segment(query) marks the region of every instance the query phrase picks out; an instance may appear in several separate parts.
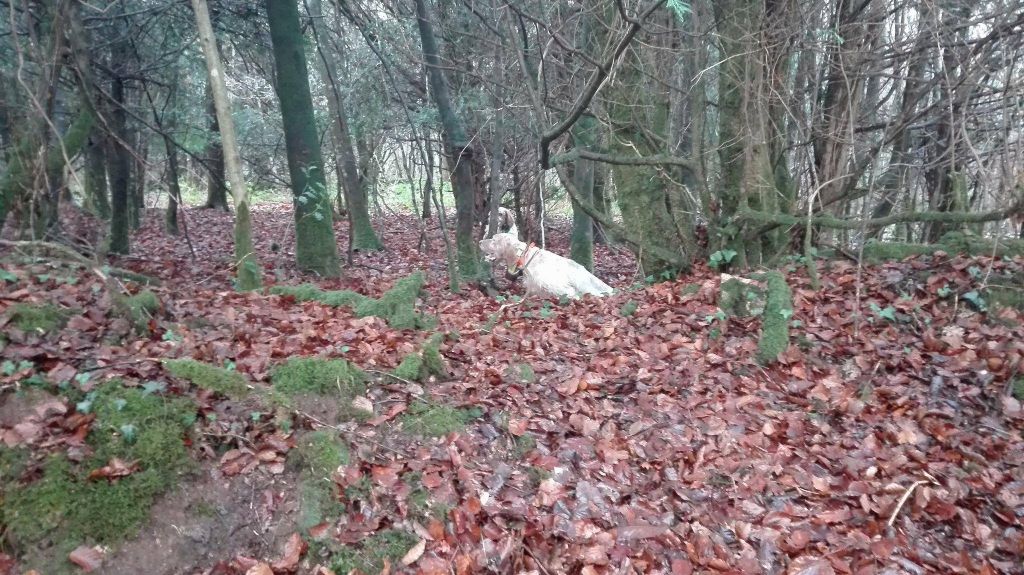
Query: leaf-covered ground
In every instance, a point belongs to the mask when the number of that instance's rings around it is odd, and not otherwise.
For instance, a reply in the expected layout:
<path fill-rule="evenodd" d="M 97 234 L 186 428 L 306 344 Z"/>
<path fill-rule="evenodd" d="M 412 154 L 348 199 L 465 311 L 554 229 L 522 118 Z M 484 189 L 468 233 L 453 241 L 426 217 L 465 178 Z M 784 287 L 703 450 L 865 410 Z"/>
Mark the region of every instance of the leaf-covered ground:
<path fill-rule="evenodd" d="M 159 499 L 137 538 L 99 558 L 87 533 L 70 542 L 76 564 L 105 560 L 104 572 L 129 572 L 149 550 L 170 545 L 189 558 L 155 573 L 331 573 L 345 570 L 438 573 L 1024 573 L 1024 411 L 1024 316 L 987 300 L 987 285 L 1020 286 L 1024 261 L 937 255 L 864 268 L 839 260 L 818 262 L 823 288 L 813 290 L 798 261 L 785 268 L 795 298 L 790 347 L 778 364 L 764 368 L 755 360 L 760 320 L 725 319 L 718 312 L 719 273 L 700 266 L 688 277 L 647 286 L 626 250 L 597 246 L 597 274 L 621 291 L 612 297 L 563 304 L 499 301 L 478 292 L 448 293 L 442 240 L 432 227 L 428 251 L 417 251 L 420 230 L 415 218 L 391 215 L 378 222 L 388 251 L 358 255 L 343 279 L 316 282 L 322 290 L 350 289 L 375 298 L 417 268 L 428 275 L 418 311 L 438 317 L 433 331 L 394 330 L 378 317 L 356 318 L 351 310 L 282 296 L 232 292 L 231 215 L 189 209 L 187 224 L 196 259 L 183 239 L 164 236 L 155 213 L 134 238 L 133 254 L 114 265 L 162 279 L 157 312 L 133 322 L 102 272 L 7 258 L 0 293 L 5 342 L 0 383 L 0 436 L 7 449 L 25 454 L 4 496 L 44 480 L 50 455 L 88 463 L 95 423 L 81 401 L 105 385 L 194 402 L 198 417 L 183 439 L 197 466 L 180 478 L 185 493 L 224 491 L 222 520 L 248 505 L 232 524 L 245 537 L 160 530 L 158 516 L 193 508 Z M 326 400 L 275 402 L 270 391 L 274 368 L 303 355 L 344 359 L 367 373 L 367 385 L 339 407 Z M 291 213 L 267 205 L 254 211 L 255 237 L 268 285 L 315 281 L 293 270 Z M 190 358 L 244 375 L 254 395 L 245 396 L 171 375 L 165 359 Z M 436 333 L 447 373 L 419 381 L 387 374 Z M 52 330 L 18 328 L 15 305 L 45 303 L 58 309 Z M 113 458 L 89 473 L 89 481 L 116 485 L 144 472 L 137 463 Z M 10 556 L 32 555 L 4 535 L 0 573 L 20 573 Z M 566 224 L 549 230 L 550 249 L 566 253 Z M 320 489 L 318 513 L 308 516 L 311 484 Z M 143 289 L 129 282 L 115 284 L 130 293 Z"/>

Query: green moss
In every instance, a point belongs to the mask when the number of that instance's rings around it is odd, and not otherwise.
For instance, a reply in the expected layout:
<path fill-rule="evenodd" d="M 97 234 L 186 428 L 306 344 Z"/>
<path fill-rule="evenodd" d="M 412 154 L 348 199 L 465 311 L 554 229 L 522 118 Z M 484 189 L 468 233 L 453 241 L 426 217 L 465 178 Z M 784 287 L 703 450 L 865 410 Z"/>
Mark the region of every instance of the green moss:
<path fill-rule="evenodd" d="M 943 246 L 924 244 L 918 244 L 902 242 L 884 242 L 868 241 L 863 248 L 863 258 L 869 262 L 879 262 L 891 260 L 899 260 L 918 255 L 930 255 L 939 250 L 944 250 Z"/>
<path fill-rule="evenodd" d="M 504 376 L 506 380 L 524 383 L 531 383 L 536 381 L 536 375 L 532 366 L 528 363 L 518 363 L 509 365 L 504 372 Z"/>
<path fill-rule="evenodd" d="M 683 296 L 694 295 L 700 292 L 701 285 L 697 283 L 690 283 L 684 285 L 680 290 L 680 295 Z"/>
<path fill-rule="evenodd" d="M 291 296 L 298 301 L 316 301 L 333 307 L 348 306 L 354 307 L 363 300 L 370 298 L 350 290 L 327 291 L 321 290 L 313 284 L 302 284 L 298 286 L 275 286 L 270 289 L 271 294 Z"/>
<path fill-rule="evenodd" d="M 439 437 L 464 428 L 466 424 L 482 414 L 478 408 L 468 409 L 460 409 L 439 405 L 431 405 L 421 402 L 411 404 L 405 416 L 401 418 L 403 430 L 412 435 L 432 437 Z"/>
<path fill-rule="evenodd" d="M 783 275 L 777 271 L 772 271 L 765 274 L 767 286 L 766 302 L 762 320 L 762 331 L 759 339 L 757 356 L 759 361 L 764 364 L 772 363 L 788 347 L 789 339 L 789 322 L 793 312 L 791 291 Z"/>
<path fill-rule="evenodd" d="M 136 331 L 145 332 L 148 328 L 150 320 L 154 318 L 160 307 L 160 300 L 153 291 L 144 290 L 132 296 L 114 295 L 113 300 L 114 310 L 129 320 L 132 326 Z"/>
<path fill-rule="evenodd" d="M 377 300 L 348 290 L 336 291 L 323 291 L 311 284 L 305 284 L 293 287 L 287 286 L 276 286 L 270 289 L 272 294 L 289 295 L 300 301 L 315 301 L 332 306 L 350 306 L 357 317 L 377 316 L 383 319 L 392 327 L 398 329 L 430 329 L 436 325 L 436 318 L 422 315 L 415 311 L 415 304 L 425 280 L 424 274 L 418 271 L 395 282 L 394 286 Z"/>
<path fill-rule="evenodd" d="M 51 545 L 55 546 L 62 562 L 67 553 L 62 549 L 85 542 L 114 543 L 134 534 L 146 519 L 155 498 L 175 485 L 181 473 L 188 469 L 190 460 L 183 438 L 187 429 L 195 420 L 195 406 L 187 399 L 167 399 L 135 389 L 123 388 L 119 382 L 110 382 L 88 394 L 78 409 L 94 412 L 96 419 L 86 440 L 94 453 L 80 465 L 75 465 L 62 455 L 55 455 L 44 463 L 42 478 L 26 484 L 17 483 L 14 476 L 3 488 L 6 493 L 0 519 L 9 541 L 26 556 L 26 563 L 45 562 Z M 115 457 L 139 467 L 133 474 L 113 480 L 89 478 L 89 473 L 106 465 Z"/>
<path fill-rule="evenodd" d="M 630 300 L 623 304 L 619 311 L 620 315 L 624 317 L 630 317 L 634 315 L 637 310 L 639 306 L 638 302 L 634 300 Z"/>
<path fill-rule="evenodd" d="M 744 282 L 737 278 L 731 278 L 721 284 L 719 294 L 719 308 L 729 316 L 742 318 L 762 315 L 766 304 L 766 290 L 757 285 Z"/>
<path fill-rule="evenodd" d="M 1024 401 L 1024 377 L 1018 377 L 1014 382 L 1012 386 L 1012 393 L 1013 397 L 1020 401 Z"/>
<path fill-rule="evenodd" d="M 271 379 L 275 391 L 286 396 L 293 396 L 310 394 L 338 396 L 342 399 L 348 399 L 362 392 L 365 374 L 347 361 L 338 359 L 333 360 L 311 357 L 295 357 L 274 368 L 271 373 Z"/>
<path fill-rule="evenodd" d="M 222 395 L 234 398 L 242 398 L 249 394 L 246 377 L 236 371 L 225 369 L 189 359 L 173 359 L 164 361 L 164 368 L 173 376 L 187 380 L 198 387 L 216 392 Z"/>
<path fill-rule="evenodd" d="M 72 312 L 48 303 L 36 304 L 19 303 L 12 306 L 8 312 L 11 323 L 18 329 L 24 332 L 34 332 L 45 333 L 61 328 Z"/>
<path fill-rule="evenodd" d="M 536 448 L 537 444 L 536 440 L 530 433 L 514 438 L 513 452 L 516 457 L 520 459 L 524 457 Z"/>
<path fill-rule="evenodd" d="M 304 434 L 298 441 L 294 454 L 301 468 L 299 484 L 299 524 L 301 529 L 308 529 L 342 513 L 343 508 L 338 499 L 336 488 L 331 476 L 338 467 L 348 463 L 349 457 L 347 446 L 338 439 L 334 433 L 324 430 Z"/>
<path fill-rule="evenodd" d="M 381 572 L 384 566 L 385 559 L 395 567 L 401 559 L 420 540 L 415 536 L 406 532 L 392 529 L 379 532 L 355 545 L 348 545 L 334 553 L 330 560 L 331 569 L 336 573 L 348 573 L 352 572 L 371 573 Z"/>
<path fill-rule="evenodd" d="M 392 373 L 397 377 L 412 381 L 425 381 L 431 376 L 447 376 L 447 371 L 444 360 L 439 351 L 440 344 L 443 338 L 443 334 L 434 334 L 424 344 L 420 351 L 407 355 L 396 369 Z"/>

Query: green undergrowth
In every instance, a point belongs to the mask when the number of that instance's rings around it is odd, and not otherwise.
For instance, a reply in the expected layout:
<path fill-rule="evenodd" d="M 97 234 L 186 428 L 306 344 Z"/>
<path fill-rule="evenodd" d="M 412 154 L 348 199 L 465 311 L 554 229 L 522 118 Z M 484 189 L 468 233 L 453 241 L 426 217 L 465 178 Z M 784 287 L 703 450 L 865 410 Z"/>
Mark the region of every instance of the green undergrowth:
<path fill-rule="evenodd" d="M 1013 383 L 1011 390 L 1012 396 L 1016 399 L 1020 401 L 1024 401 L 1024 376 L 1017 378 Z"/>
<path fill-rule="evenodd" d="M 789 342 L 789 331 L 790 319 L 793 314 L 792 294 L 784 276 L 779 271 L 771 271 L 764 274 L 766 282 L 766 295 L 762 321 L 762 329 L 758 344 L 757 358 L 761 363 L 766 364 L 776 361 L 779 354 L 787 349 Z"/>
<path fill-rule="evenodd" d="M 67 552 L 81 544 L 115 544 L 135 534 L 146 519 L 156 498 L 176 485 L 180 476 L 192 466 L 183 438 L 197 417 L 194 403 L 184 398 L 170 399 L 134 388 L 124 388 L 118 381 L 112 381 L 87 394 L 77 407 L 79 411 L 94 413 L 96 418 L 86 439 L 92 454 L 80 463 L 73 462 L 61 453 L 52 455 L 42 464 L 40 478 L 22 483 L 19 479 L 23 456 L 3 456 L 0 466 L 3 470 L 0 489 L 4 495 L 0 523 L 6 539 L 22 557 L 26 567 L 34 567 L 45 573 L 62 573 L 71 568 L 66 561 Z M 125 477 L 110 479 L 100 477 L 89 479 L 90 473 L 108 465 L 114 457 L 139 468 Z"/>
<path fill-rule="evenodd" d="M 983 238 L 967 232 L 955 231 L 945 234 L 936 244 L 926 244 L 902 242 L 889 242 L 869 241 L 864 245 L 863 256 L 866 261 L 873 263 L 891 260 L 899 260 L 918 255 L 931 255 L 938 251 L 954 254 L 963 254 L 971 256 L 997 256 L 995 257 L 1024 255 L 1024 239 L 1001 239 L 997 241 L 987 238 Z"/>
<path fill-rule="evenodd" d="M 435 334 L 425 341 L 420 351 L 408 354 L 392 372 L 395 376 L 406 380 L 424 382 L 431 376 L 446 376 L 447 372 L 444 360 L 439 351 L 440 344 L 443 339 L 443 334 Z"/>
<path fill-rule="evenodd" d="M 349 460 L 348 447 L 330 430 L 318 430 L 303 435 L 298 441 L 293 456 L 300 468 L 299 491 L 299 528 L 306 530 L 343 513 L 344 509 L 337 496 L 335 484 L 330 477 L 339 466 L 347 464 Z"/>
<path fill-rule="evenodd" d="M 18 303 L 9 308 L 8 315 L 13 326 L 24 332 L 46 333 L 61 328 L 73 312 L 48 303 L 36 304 Z"/>
<path fill-rule="evenodd" d="M 426 278 L 422 272 L 418 271 L 395 282 L 392 288 L 376 299 L 349 290 L 331 291 L 324 291 L 311 284 L 305 284 L 298 286 L 276 286 L 270 289 L 272 294 L 293 296 L 297 301 L 315 301 L 331 306 L 350 306 L 357 317 L 375 316 L 384 319 L 390 327 L 398 329 L 432 329 L 436 324 L 436 318 L 418 313 L 414 308 Z"/>
<path fill-rule="evenodd" d="M 394 568 L 400 566 L 400 561 L 410 549 L 418 543 L 419 539 L 410 533 L 393 529 L 378 532 L 357 544 L 341 546 L 331 555 L 330 566 L 335 573 L 378 573 L 383 572 L 385 561 L 389 562 Z"/>
<path fill-rule="evenodd" d="M 198 387 L 212 391 L 231 398 L 244 398 L 249 392 L 246 378 L 239 372 L 207 364 L 190 359 L 173 359 L 164 361 L 164 368 L 173 376 L 187 380 Z"/>
<path fill-rule="evenodd" d="M 417 402 L 410 405 L 405 415 L 401 417 L 402 429 L 407 433 L 412 435 L 430 437 L 440 437 L 452 432 L 461 430 L 471 421 L 481 416 L 483 411 L 478 408 L 464 409 L 441 405 L 435 405 L 422 402 Z"/>
<path fill-rule="evenodd" d="M 160 301 L 154 292 L 146 289 L 134 295 L 128 296 L 117 294 L 112 298 L 114 311 L 128 320 L 134 329 L 139 332 L 145 332 L 148 328 L 150 320 L 155 317 L 160 307 Z"/>
<path fill-rule="evenodd" d="M 365 391 L 365 373 L 347 361 L 339 359 L 327 359 L 312 357 L 294 357 L 275 367 L 271 372 L 272 389 L 269 401 L 280 410 L 307 409 L 326 415 L 343 419 L 365 419 L 369 414 L 353 408 L 351 404 L 352 400 Z M 328 405 L 325 399 L 330 400 Z"/>

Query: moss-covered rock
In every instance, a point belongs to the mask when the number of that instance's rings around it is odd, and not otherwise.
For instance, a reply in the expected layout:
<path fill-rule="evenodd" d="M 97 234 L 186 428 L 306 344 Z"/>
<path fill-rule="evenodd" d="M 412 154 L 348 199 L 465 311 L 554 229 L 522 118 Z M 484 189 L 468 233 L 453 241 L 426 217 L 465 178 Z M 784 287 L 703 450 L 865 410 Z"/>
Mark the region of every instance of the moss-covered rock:
<path fill-rule="evenodd" d="M 734 276 L 723 275 L 719 290 L 718 307 L 729 316 L 742 318 L 759 316 L 763 314 L 766 304 L 766 287 L 761 283 L 751 279 Z"/>
<path fill-rule="evenodd" d="M 148 330 L 149 322 L 155 318 L 160 308 L 160 301 L 154 292 L 146 289 L 134 295 L 128 296 L 116 294 L 112 299 L 115 312 L 126 318 L 137 332 L 144 332 Z"/>
<path fill-rule="evenodd" d="M 411 435 L 431 437 L 439 437 L 464 428 L 471 421 L 481 416 L 483 412 L 477 408 L 467 409 L 454 408 L 449 406 L 428 404 L 423 402 L 417 402 L 410 405 L 408 410 L 401 420 L 403 430 Z"/>
<path fill-rule="evenodd" d="M 779 354 L 787 349 L 789 342 L 789 323 L 793 313 L 793 308 L 791 291 L 783 275 L 777 271 L 772 271 L 764 274 L 767 286 L 766 301 L 762 319 L 762 329 L 758 344 L 757 358 L 761 363 L 766 364 L 776 361 Z"/>
<path fill-rule="evenodd" d="M 8 315 L 13 326 L 22 331 L 28 332 L 46 333 L 61 328 L 72 312 L 48 303 L 36 304 L 18 303 L 9 308 Z"/>
<path fill-rule="evenodd" d="M 169 399 L 133 388 L 125 388 L 114 380 L 88 394 L 78 405 L 79 410 L 95 413 L 96 419 L 86 440 L 93 453 L 81 463 L 73 463 L 63 455 L 55 455 L 45 462 L 40 479 L 21 484 L 17 478 L 5 475 L 0 486 L 5 495 L 0 517 L 7 539 L 23 558 L 25 565 L 49 573 L 63 572 L 67 551 L 81 543 L 115 543 L 134 534 L 147 517 L 156 497 L 170 489 L 191 465 L 184 439 L 186 432 L 195 420 L 195 407 L 188 399 Z M 90 477 L 91 473 L 109 464 L 115 458 L 137 468 L 128 475 L 113 479 Z"/>
<path fill-rule="evenodd" d="M 431 376 L 447 376 L 447 371 L 444 360 L 439 351 L 440 344 L 443 338 L 443 334 L 433 334 L 423 345 L 420 351 L 407 355 L 396 369 L 392 371 L 395 376 L 406 380 L 424 382 Z"/>
<path fill-rule="evenodd" d="M 249 394 L 246 377 L 236 371 L 218 367 L 189 359 L 173 359 L 164 361 L 164 368 L 174 376 L 187 380 L 200 388 L 207 389 L 228 397 L 237 398 L 242 398 Z"/>
<path fill-rule="evenodd" d="M 425 280 L 424 274 L 418 271 L 395 282 L 394 286 L 378 299 L 371 298 L 348 290 L 334 291 L 324 291 L 311 284 L 305 284 L 298 286 L 274 286 L 270 291 L 274 294 L 291 296 L 300 301 L 315 301 L 332 306 L 350 306 L 357 317 L 373 316 L 382 318 L 392 327 L 398 329 L 430 329 L 436 325 L 436 319 L 416 312 L 415 305 Z"/>
<path fill-rule="evenodd" d="M 938 251 L 954 254 L 963 254 L 973 256 L 988 256 L 995 255 L 995 257 L 1024 255 L 1024 240 L 1016 239 L 1002 239 L 996 240 L 980 237 L 967 231 L 953 231 L 943 235 L 937 244 L 924 244 L 901 242 L 882 242 L 871 240 L 864 245 L 863 256 L 866 261 L 873 263 L 892 260 L 899 260 L 918 255 L 931 255 Z"/>

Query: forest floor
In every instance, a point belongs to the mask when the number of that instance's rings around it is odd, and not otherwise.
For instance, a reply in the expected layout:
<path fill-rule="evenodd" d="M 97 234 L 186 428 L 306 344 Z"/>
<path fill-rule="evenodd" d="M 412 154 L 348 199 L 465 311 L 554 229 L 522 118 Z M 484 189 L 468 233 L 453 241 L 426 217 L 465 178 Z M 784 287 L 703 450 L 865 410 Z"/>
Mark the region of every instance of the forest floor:
<path fill-rule="evenodd" d="M 702 265 L 679 280 L 648 284 L 625 249 L 596 247 L 597 275 L 620 290 L 611 297 L 567 303 L 499 301 L 478 291 L 447 292 L 444 246 L 436 229 L 429 230 L 431 252 L 417 252 L 417 219 L 391 215 L 376 223 L 388 250 L 358 255 L 343 279 L 315 282 L 323 290 L 351 289 L 375 298 L 416 269 L 427 273 L 417 310 L 438 318 L 431 330 L 394 329 L 378 317 L 357 318 L 349 307 L 232 290 L 231 215 L 190 209 L 186 219 L 196 259 L 182 238 L 167 237 L 155 212 L 133 238 L 133 254 L 113 264 L 163 280 L 151 289 L 160 306 L 111 294 L 111 281 L 132 294 L 144 288 L 94 270 L 6 255 L 0 277 L 0 436 L 1 574 L 78 572 L 172 574 L 476 573 L 889 573 L 1024 573 L 1024 314 L 986 302 L 986 286 L 1024 278 L 1024 260 L 927 256 L 858 269 L 851 261 L 818 261 L 823 288 L 815 290 L 796 260 L 785 268 L 794 298 L 790 346 L 778 363 L 763 368 L 755 359 L 760 320 L 727 318 L 717 312 L 720 274 Z M 292 266 L 292 219 L 287 207 L 261 206 L 254 211 L 254 236 L 268 285 L 309 282 Z M 443 369 L 402 376 L 390 373 L 406 358 L 438 345 Z M 549 249 L 566 253 L 568 224 L 549 231 Z M 346 360 L 304 364 L 299 356 Z M 220 369 L 171 360 L 187 357 Z"/>

